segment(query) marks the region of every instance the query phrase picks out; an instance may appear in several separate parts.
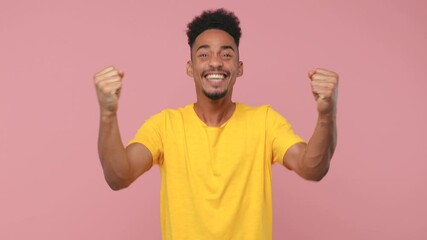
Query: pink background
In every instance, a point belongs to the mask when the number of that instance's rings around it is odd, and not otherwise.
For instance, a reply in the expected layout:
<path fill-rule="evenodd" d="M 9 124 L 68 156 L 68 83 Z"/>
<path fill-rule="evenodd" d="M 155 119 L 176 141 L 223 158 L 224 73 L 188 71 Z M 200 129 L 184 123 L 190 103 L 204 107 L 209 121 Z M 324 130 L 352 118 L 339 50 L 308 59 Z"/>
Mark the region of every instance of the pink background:
<path fill-rule="evenodd" d="M 245 74 L 236 84 L 234 100 L 252 105 L 269 103 L 289 120 L 300 135 L 307 139 L 313 130 L 316 113 L 307 78 L 307 71 L 315 67 L 325 67 L 341 74 L 338 121 L 339 143 L 329 174 L 321 183 L 306 182 L 279 165 L 274 165 L 274 239 L 388 239 L 427 239 L 427 156 L 426 152 L 427 116 L 426 72 L 427 68 L 427 1 L 307 1 L 165 1 L 24 1 L 0 0 L 0 17 L 0 239 L 160 239 L 159 206 L 160 171 L 156 166 L 126 190 L 114 192 L 105 183 L 97 155 L 98 107 L 91 75 L 112 63 L 126 72 L 119 113 L 123 140 L 127 143 L 145 118 L 167 107 L 180 107 L 195 100 L 193 81 L 185 75 L 185 65 L 190 56 L 185 33 L 186 24 L 204 9 L 223 7 L 235 11 L 242 21 L 241 58 L 245 64 Z"/>

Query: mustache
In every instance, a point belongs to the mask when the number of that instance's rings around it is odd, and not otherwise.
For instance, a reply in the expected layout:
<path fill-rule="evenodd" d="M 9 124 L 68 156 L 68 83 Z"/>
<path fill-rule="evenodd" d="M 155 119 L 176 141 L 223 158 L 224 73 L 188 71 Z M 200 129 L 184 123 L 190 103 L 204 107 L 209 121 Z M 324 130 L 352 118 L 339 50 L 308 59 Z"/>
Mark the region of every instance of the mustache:
<path fill-rule="evenodd" d="M 230 72 L 221 68 L 222 67 L 217 67 L 219 68 L 212 68 L 205 70 L 202 72 L 202 76 L 206 76 L 205 75 L 212 72 L 226 74 L 224 75 L 229 76 L 230 74 Z"/>

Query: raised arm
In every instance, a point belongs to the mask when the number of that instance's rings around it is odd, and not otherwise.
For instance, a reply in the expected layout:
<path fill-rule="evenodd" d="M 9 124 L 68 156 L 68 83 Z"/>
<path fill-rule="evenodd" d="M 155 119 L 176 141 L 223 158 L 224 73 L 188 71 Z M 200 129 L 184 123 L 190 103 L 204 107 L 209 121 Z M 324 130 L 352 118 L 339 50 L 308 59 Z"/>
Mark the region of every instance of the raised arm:
<path fill-rule="evenodd" d="M 118 104 L 124 73 L 113 67 L 108 67 L 97 73 L 93 78 L 96 88 L 97 95 L 100 107 L 100 124 L 98 142 L 98 151 L 105 178 L 110 187 L 114 190 L 119 190 L 128 186 L 143 173 L 151 168 L 152 164 L 152 157 L 150 152 L 143 144 L 133 144 L 126 148 L 124 146 L 121 138 L 117 116 Z"/>
<path fill-rule="evenodd" d="M 284 163 L 286 167 L 294 171 L 302 177 L 309 180 L 318 181 L 324 177 L 328 171 L 331 159 L 335 150 L 337 139 L 336 116 L 336 111 L 338 88 L 338 82 L 339 78 L 338 74 L 328 70 L 322 69 L 317 69 L 309 72 L 309 77 L 311 81 L 311 88 L 317 104 L 318 117 L 316 126 L 312 136 L 307 144 L 303 143 L 296 144 L 287 151 L 284 157 Z"/>

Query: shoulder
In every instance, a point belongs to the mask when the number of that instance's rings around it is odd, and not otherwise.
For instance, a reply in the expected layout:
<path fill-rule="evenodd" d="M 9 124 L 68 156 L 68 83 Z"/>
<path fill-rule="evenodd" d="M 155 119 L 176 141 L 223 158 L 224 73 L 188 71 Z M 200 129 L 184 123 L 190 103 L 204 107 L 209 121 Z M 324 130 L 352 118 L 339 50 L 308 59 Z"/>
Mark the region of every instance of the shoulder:
<path fill-rule="evenodd" d="M 188 114 L 192 108 L 192 105 L 194 104 L 188 104 L 188 105 L 178 108 L 168 108 L 164 109 L 157 113 L 151 116 L 150 119 L 152 118 L 155 119 L 163 119 L 180 117 L 183 115 Z"/>
<path fill-rule="evenodd" d="M 253 116 L 259 115 L 262 116 L 266 116 L 271 112 L 277 113 L 272 107 L 271 105 L 267 104 L 256 106 L 251 106 L 244 104 L 240 103 L 236 103 L 237 109 L 239 109 L 239 112 L 252 115 Z"/>
<path fill-rule="evenodd" d="M 262 105 L 254 107 L 239 103 L 238 105 L 239 113 L 240 116 L 244 116 L 247 118 L 260 122 L 260 121 L 264 122 L 268 125 L 266 126 L 283 125 L 287 125 L 289 124 L 286 118 L 281 114 L 274 109 L 271 105 L 267 104 Z"/>
<path fill-rule="evenodd" d="M 180 108 L 166 108 L 155 114 L 150 116 L 145 122 L 144 124 L 146 125 L 150 125 L 157 126 L 161 128 L 172 125 L 172 126 L 176 126 L 183 123 L 184 119 L 187 118 L 188 120 L 188 116 L 191 116 L 193 107 L 191 106 L 194 104 L 189 104 L 185 106 Z"/>
<path fill-rule="evenodd" d="M 255 125 L 265 125 L 270 120 L 267 120 L 272 118 L 270 111 L 274 111 L 270 105 L 266 104 L 265 105 L 253 106 L 245 105 L 247 104 L 236 103 L 236 110 L 235 117 L 233 117 L 239 121 L 244 121 L 250 123 L 250 125 L 254 126 Z M 273 118 L 275 118 L 274 115 Z"/>

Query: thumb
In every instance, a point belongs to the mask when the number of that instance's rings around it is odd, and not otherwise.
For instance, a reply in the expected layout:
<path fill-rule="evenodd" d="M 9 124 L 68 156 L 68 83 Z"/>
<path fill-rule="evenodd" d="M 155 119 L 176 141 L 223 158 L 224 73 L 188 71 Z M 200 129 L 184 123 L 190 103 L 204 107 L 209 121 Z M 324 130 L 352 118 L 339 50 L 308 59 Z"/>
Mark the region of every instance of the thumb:
<path fill-rule="evenodd" d="M 312 77 L 316 72 L 316 70 L 311 70 L 308 72 L 308 76 L 311 80 L 312 78 Z"/>
<path fill-rule="evenodd" d="M 124 75 L 124 71 L 123 70 L 119 70 L 118 72 L 121 78 L 122 77 L 123 79 Z"/>

